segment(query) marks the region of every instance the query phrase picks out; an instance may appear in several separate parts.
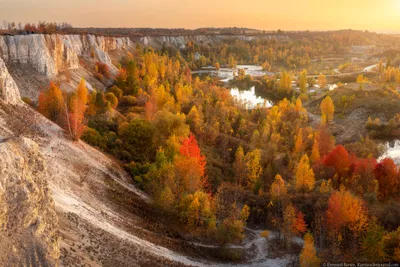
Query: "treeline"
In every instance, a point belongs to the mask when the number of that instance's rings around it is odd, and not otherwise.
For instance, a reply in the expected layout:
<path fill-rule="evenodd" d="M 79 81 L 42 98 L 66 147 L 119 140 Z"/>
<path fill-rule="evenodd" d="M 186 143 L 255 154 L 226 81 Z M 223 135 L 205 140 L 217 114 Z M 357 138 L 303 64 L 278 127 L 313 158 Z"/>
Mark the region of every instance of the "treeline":
<path fill-rule="evenodd" d="M 328 55 L 337 55 L 351 52 L 351 46 L 371 45 L 376 44 L 398 43 L 397 39 L 393 37 L 387 36 L 380 38 L 380 35 L 355 31 L 338 31 L 340 32 L 324 33 L 292 34 L 289 39 L 263 38 L 254 38 L 252 41 L 235 38 L 222 40 L 218 43 L 212 44 L 189 42 L 181 52 L 187 61 L 191 69 L 197 69 L 209 65 L 213 66 L 217 65 L 233 67 L 237 64 L 256 64 L 269 66 L 268 69 L 278 70 L 283 67 L 287 69 L 299 69 L 308 67 L 312 60 L 318 60 L 322 57 Z M 167 50 L 173 48 L 164 47 Z M 197 56 L 202 55 L 204 58 Z"/>
<path fill-rule="evenodd" d="M 43 34 L 64 33 L 69 33 L 73 29 L 72 25 L 69 24 L 65 22 L 61 23 L 51 22 L 40 21 L 37 23 L 30 23 L 22 24 L 21 22 L 17 23 L 13 22 L 8 22 L 4 23 L 3 28 L 3 30 L 7 30 L 10 33 L 16 34 L 33 33 Z"/>

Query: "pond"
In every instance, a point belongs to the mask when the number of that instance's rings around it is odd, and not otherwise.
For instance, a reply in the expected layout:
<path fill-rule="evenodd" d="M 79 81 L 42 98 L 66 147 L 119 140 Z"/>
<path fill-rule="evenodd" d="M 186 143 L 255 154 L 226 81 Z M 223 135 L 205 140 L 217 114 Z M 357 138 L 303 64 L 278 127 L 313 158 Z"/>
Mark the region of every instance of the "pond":
<path fill-rule="evenodd" d="M 379 161 L 385 158 L 392 158 L 397 165 L 400 165 L 400 140 L 395 140 L 387 142 L 386 141 L 385 147 L 386 145 L 386 152 L 377 160 Z"/>
<path fill-rule="evenodd" d="M 231 88 L 230 93 L 233 97 L 237 99 L 238 102 L 243 104 L 248 109 L 252 109 L 257 107 L 258 106 L 262 107 L 266 107 L 268 108 L 273 106 L 273 102 L 267 99 L 257 96 L 255 92 L 255 88 L 254 86 L 249 89 L 251 90 L 241 90 L 237 88 Z"/>
<path fill-rule="evenodd" d="M 266 75 L 273 75 L 274 73 L 263 70 L 261 66 L 251 65 L 237 65 L 237 68 L 221 68 L 220 70 L 210 69 L 203 69 L 198 71 L 194 71 L 191 73 L 195 76 L 204 77 L 204 76 L 217 77 L 221 81 L 227 83 L 231 80 L 233 80 L 239 69 L 244 69 L 246 74 L 248 74 L 254 77 L 258 77 Z M 274 104 L 270 100 L 256 95 L 254 86 L 241 90 L 235 87 L 231 88 L 230 91 L 231 95 L 237 99 L 240 103 L 244 104 L 247 109 L 252 109 L 258 106 L 270 107 Z"/>

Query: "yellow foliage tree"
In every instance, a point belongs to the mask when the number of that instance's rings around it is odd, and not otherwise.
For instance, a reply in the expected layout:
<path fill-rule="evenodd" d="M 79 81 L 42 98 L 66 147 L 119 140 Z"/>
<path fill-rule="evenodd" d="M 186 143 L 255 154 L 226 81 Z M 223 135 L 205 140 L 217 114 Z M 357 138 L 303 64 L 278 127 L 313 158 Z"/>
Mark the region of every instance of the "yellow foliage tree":
<path fill-rule="evenodd" d="M 311 233 L 306 233 L 304 237 L 304 244 L 303 249 L 300 255 L 300 266 L 303 267 L 316 267 L 320 266 L 320 259 L 317 257 L 316 252 L 314 245 L 314 239 Z"/>
<path fill-rule="evenodd" d="M 235 178 L 236 182 L 240 185 L 244 182 L 246 175 L 246 170 L 245 157 L 244 152 L 242 146 L 239 146 L 236 151 L 235 156 L 235 160 L 233 164 L 233 169 L 235 174 Z"/>
<path fill-rule="evenodd" d="M 302 102 L 300 98 L 297 98 L 295 105 L 296 104 L 295 108 L 296 106 L 296 111 L 298 112 L 302 111 L 303 105 L 302 107 Z"/>
<path fill-rule="evenodd" d="M 301 127 L 297 135 L 295 140 L 295 144 L 294 153 L 299 153 L 303 151 L 303 130 Z"/>
<path fill-rule="evenodd" d="M 279 201 L 283 196 L 287 194 L 287 188 L 285 184 L 285 182 L 282 178 L 281 175 L 277 174 L 275 177 L 275 180 L 271 186 L 270 193 L 273 199 Z"/>
<path fill-rule="evenodd" d="M 313 145 L 311 155 L 311 160 L 312 162 L 316 162 L 320 160 L 319 146 L 318 141 L 316 137 L 317 136 L 315 136 Z"/>
<path fill-rule="evenodd" d="M 299 86 L 301 93 L 306 93 L 307 87 L 307 70 L 304 69 L 300 74 L 299 81 Z"/>
<path fill-rule="evenodd" d="M 326 120 L 326 122 L 329 122 L 333 120 L 334 113 L 335 109 L 334 104 L 330 96 L 327 96 L 321 103 L 320 107 L 322 115 L 323 117 L 325 114 Z"/>
<path fill-rule="evenodd" d="M 254 189 L 254 188 L 262 173 L 262 169 L 260 161 L 261 161 L 261 151 L 258 149 L 256 149 L 252 151 L 247 153 L 245 157 L 246 170 L 247 176 L 247 187 L 250 189 Z"/>
<path fill-rule="evenodd" d="M 318 77 L 317 84 L 318 82 L 318 84 L 321 88 L 325 88 L 327 84 L 326 76 L 325 75 L 321 73 Z"/>
<path fill-rule="evenodd" d="M 307 155 L 304 155 L 301 159 L 299 165 L 297 166 L 295 180 L 295 184 L 296 190 L 306 192 L 313 190 L 315 183 L 315 176 L 313 171 L 309 163 L 309 159 Z"/>

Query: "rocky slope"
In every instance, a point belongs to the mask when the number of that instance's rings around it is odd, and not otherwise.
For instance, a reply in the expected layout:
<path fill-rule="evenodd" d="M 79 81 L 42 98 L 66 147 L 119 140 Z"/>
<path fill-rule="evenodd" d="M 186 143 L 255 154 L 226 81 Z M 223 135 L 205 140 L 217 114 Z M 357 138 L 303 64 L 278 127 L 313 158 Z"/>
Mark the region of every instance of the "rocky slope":
<path fill-rule="evenodd" d="M 0 97 L 5 103 L 10 104 L 18 104 L 22 103 L 19 90 L 14 80 L 9 73 L 5 64 L 3 60 L 0 57 Z"/>
<path fill-rule="evenodd" d="M 55 34 L 51 35 L 33 34 L 32 35 L 0 36 L 0 56 L 6 63 L 13 64 L 30 65 L 38 72 L 45 75 L 50 78 L 55 77 L 59 72 L 70 69 L 79 69 L 79 57 L 92 57 L 101 62 L 108 64 L 110 67 L 115 68 L 112 64 L 108 52 L 114 50 L 128 49 L 131 45 L 129 38 L 119 38 L 89 35 L 63 35 Z"/>
<path fill-rule="evenodd" d="M 0 144 L 0 153 L 1 157 L 0 168 L 0 260 L 3 266 L 51 266 L 55 265 L 60 255 L 58 235 L 58 218 L 55 211 L 54 202 L 47 184 L 49 177 L 47 170 L 45 161 L 36 143 L 30 139 L 26 138 L 17 138 Z"/>
<path fill-rule="evenodd" d="M 108 85 L 108 81 L 98 81 L 93 75 L 95 62 L 101 62 L 107 64 L 111 72 L 116 73 L 117 69 L 112 61 L 112 53 L 124 54 L 134 46 L 129 38 L 123 38 L 88 35 L 63 35 L 55 34 L 51 35 L 33 34 L 31 35 L 0 36 L 0 57 L 6 64 L 9 70 L 20 90 L 22 97 L 28 97 L 35 101 L 37 99 L 39 90 L 47 86 L 52 81 L 58 82 L 62 88 L 68 90 L 76 87 L 81 78 L 85 78 L 89 89 L 97 88 L 102 89 Z"/>

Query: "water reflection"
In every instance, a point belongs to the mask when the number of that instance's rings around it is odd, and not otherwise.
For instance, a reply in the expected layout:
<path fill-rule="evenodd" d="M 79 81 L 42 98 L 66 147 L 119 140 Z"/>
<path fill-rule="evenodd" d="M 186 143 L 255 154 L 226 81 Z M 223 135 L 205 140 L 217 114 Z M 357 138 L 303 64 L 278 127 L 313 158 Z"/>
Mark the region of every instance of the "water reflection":
<path fill-rule="evenodd" d="M 385 145 L 386 147 L 386 151 L 378 160 L 378 161 L 382 160 L 385 158 L 392 158 L 397 165 L 400 165 L 400 140 L 394 140 L 389 142 L 388 141 Z"/>
<path fill-rule="evenodd" d="M 237 68 L 222 68 L 218 70 L 211 68 L 205 68 L 201 70 L 197 71 L 193 71 L 192 74 L 196 76 L 205 76 L 216 77 L 222 82 L 228 83 L 229 81 L 233 80 L 239 69 L 244 69 L 246 75 L 250 75 L 253 77 L 260 77 L 266 75 L 273 75 L 274 73 L 263 70 L 261 66 L 253 65 L 237 65 Z M 273 103 L 269 100 L 265 98 L 256 95 L 254 86 L 247 89 L 243 90 L 236 88 L 231 88 L 230 93 L 232 96 L 236 98 L 238 102 L 242 104 L 248 109 L 256 108 L 257 106 L 268 107 L 272 107 Z"/>
<path fill-rule="evenodd" d="M 255 93 L 255 88 L 254 86 L 249 89 L 251 90 L 240 90 L 237 88 L 233 88 L 230 90 L 230 94 L 234 97 L 248 109 L 256 108 L 257 106 L 266 107 L 272 107 L 273 103 L 270 101 L 261 97 L 257 96 Z"/>

